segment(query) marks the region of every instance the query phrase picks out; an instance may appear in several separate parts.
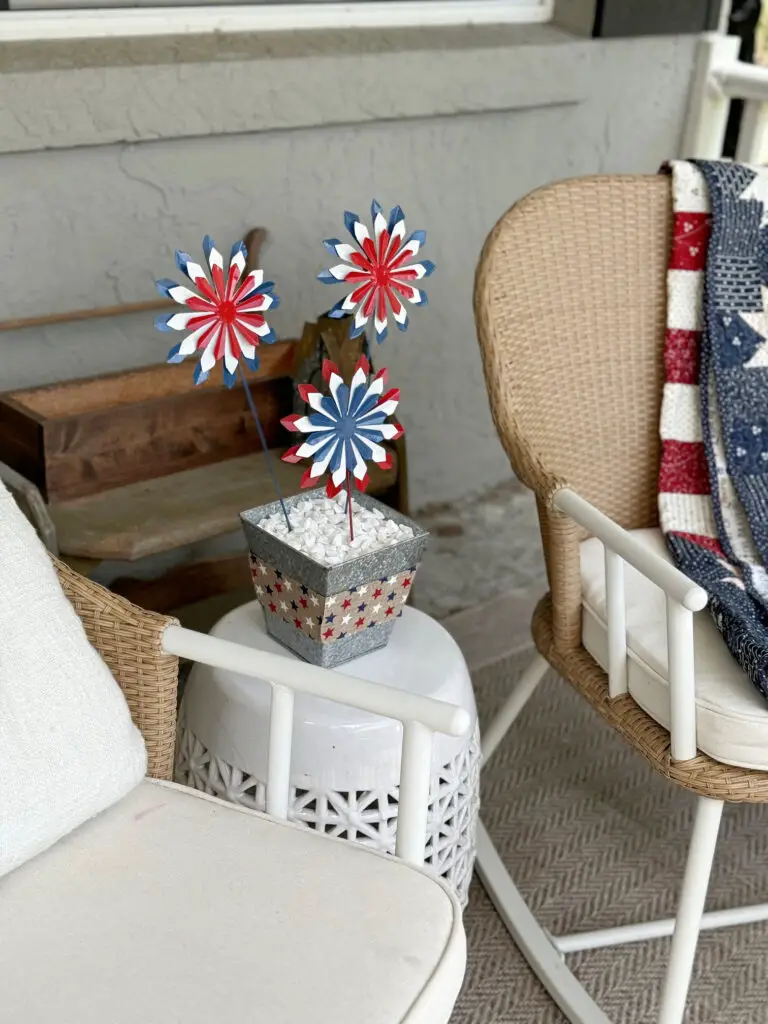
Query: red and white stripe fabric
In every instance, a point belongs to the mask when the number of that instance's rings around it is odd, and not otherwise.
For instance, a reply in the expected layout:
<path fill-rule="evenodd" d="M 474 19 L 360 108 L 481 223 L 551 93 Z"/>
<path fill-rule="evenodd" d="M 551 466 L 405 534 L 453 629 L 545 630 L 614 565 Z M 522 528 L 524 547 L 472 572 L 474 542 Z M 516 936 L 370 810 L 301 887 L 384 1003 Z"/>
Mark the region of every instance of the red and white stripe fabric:
<path fill-rule="evenodd" d="M 667 327 L 664 350 L 665 378 L 660 421 L 662 448 L 658 497 L 660 524 L 664 534 L 676 534 L 740 565 L 739 573 L 746 570 L 753 585 L 768 603 L 768 577 L 762 567 L 747 517 L 727 467 L 722 428 L 712 367 L 708 375 L 708 438 L 717 486 L 717 497 L 723 535 L 718 539 L 718 524 L 715 514 L 703 427 L 700 391 L 700 355 L 703 343 L 704 285 L 711 220 L 707 182 L 697 166 L 687 161 L 673 161 L 672 165 L 673 240 L 667 276 Z"/>
<path fill-rule="evenodd" d="M 711 496 L 709 473 L 702 429 L 699 375 L 699 354 L 701 350 L 704 283 L 710 225 L 710 212 L 707 187 L 702 174 L 692 163 L 677 161 L 672 164 L 673 238 L 667 277 L 667 326 L 664 349 L 665 381 L 662 399 L 660 429 L 662 448 L 658 495 L 660 524 L 664 534 L 676 533 L 722 556 Z"/>

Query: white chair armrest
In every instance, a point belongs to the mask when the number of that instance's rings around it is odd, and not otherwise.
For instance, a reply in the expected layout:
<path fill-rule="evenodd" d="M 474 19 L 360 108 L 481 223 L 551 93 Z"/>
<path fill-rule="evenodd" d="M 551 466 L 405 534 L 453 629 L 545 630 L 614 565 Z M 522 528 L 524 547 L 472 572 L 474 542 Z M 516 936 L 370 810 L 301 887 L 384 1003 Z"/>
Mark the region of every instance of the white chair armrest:
<path fill-rule="evenodd" d="M 706 606 L 708 598 L 706 591 L 668 561 L 642 544 L 628 532 L 573 490 L 564 488 L 556 492 L 553 502 L 555 506 L 600 540 L 606 548 L 614 552 L 662 589 L 667 595 L 691 611 L 700 611 Z"/>
<path fill-rule="evenodd" d="M 396 843 L 396 855 L 417 866 L 423 865 L 430 790 L 433 733 L 437 731 L 454 736 L 466 735 L 471 725 L 470 716 L 464 708 L 388 686 L 360 679 L 187 629 L 171 624 L 163 634 L 163 648 L 169 653 L 221 669 L 268 681 L 272 685 L 266 802 L 268 813 L 279 818 L 288 817 L 294 693 L 299 691 L 403 722 L 403 735 Z"/>
<path fill-rule="evenodd" d="M 471 724 L 469 714 L 464 708 L 428 697 L 350 676 L 325 668 L 249 647 L 243 644 L 218 638 L 179 626 L 173 625 L 166 628 L 163 637 L 164 648 L 169 653 L 218 668 L 283 686 L 293 691 L 324 698 L 348 706 L 404 722 L 417 721 L 434 731 L 457 737 L 467 733 Z"/>
<path fill-rule="evenodd" d="M 664 591 L 666 598 L 668 677 L 669 681 L 671 754 L 674 760 L 683 762 L 697 755 L 693 614 L 706 607 L 708 594 L 667 560 L 643 545 L 631 534 L 574 491 L 564 488 L 554 494 L 553 504 L 603 543 L 605 554 L 609 695 L 616 698 L 627 691 L 627 671 L 626 610 L 623 565 L 624 560 Z"/>

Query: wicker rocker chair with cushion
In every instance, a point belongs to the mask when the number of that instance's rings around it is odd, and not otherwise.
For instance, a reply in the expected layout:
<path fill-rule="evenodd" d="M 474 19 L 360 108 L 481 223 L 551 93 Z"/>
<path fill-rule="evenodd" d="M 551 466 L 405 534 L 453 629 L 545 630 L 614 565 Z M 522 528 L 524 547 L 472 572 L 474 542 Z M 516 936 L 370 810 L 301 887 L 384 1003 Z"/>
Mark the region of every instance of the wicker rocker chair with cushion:
<path fill-rule="evenodd" d="M 669 179 L 663 176 L 586 178 L 548 186 L 524 198 L 503 217 L 487 240 L 477 274 L 474 310 L 495 426 L 516 473 L 536 495 L 550 591 L 535 610 L 532 626 L 537 655 L 484 737 L 483 755 L 490 758 L 550 665 L 591 703 L 597 713 L 660 774 L 698 797 L 658 1018 L 659 1024 L 680 1024 L 683 1017 L 724 802 L 768 802 L 768 706 L 729 654 L 705 607 L 707 595 L 671 564 L 658 524 L 659 415 L 662 390 L 667 268 L 672 221 Z M 483 828 L 479 829 L 478 870 L 510 932 L 546 988 L 573 1024 L 606 1024 L 608 1019 L 565 965 L 558 941 L 545 933 L 524 902 Z M 612 930 L 614 934 L 570 936 L 562 948 L 577 950 L 669 934 L 670 922 L 657 921 Z M 719 912 L 708 927 L 768 919 L 768 904 Z"/>
<path fill-rule="evenodd" d="M 281 1024 L 360 1024 L 447 1024 L 464 974 L 465 948 L 459 901 L 441 882 L 422 869 L 434 730 L 461 736 L 471 724 L 464 709 L 182 629 L 175 620 L 142 610 L 56 562 L 59 581 L 91 640 L 120 685 L 147 747 L 149 778 L 138 778 L 126 795 L 2 875 L 0 890 L 0 1018 L 29 1024 L 153 1024 L 181 1020 L 188 1024 L 237 1024 L 250 1020 Z M 404 736 L 396 858 L 287 823 L 293 692 L 309 693 L 402 721 Z M 258 813 L 172 783 L 179 656 L 273 682 L 267 789 L 267 814 Z M 66 776 L 75 757 L 58 741 L 55 723 L 49 743 L 59 778 Z M 109 767 L 111 756 L 95 738 L 102 764 Z M 7 809 L 0 770 L 0 819 Z M 52 802 L 44 792 L 32 815 Z M 34 785 L 37 763 L 25 767 Z M 0 833 L 0 867 L 6 850 Z M 56 707 L 64 712 L 67 692 Z"/>

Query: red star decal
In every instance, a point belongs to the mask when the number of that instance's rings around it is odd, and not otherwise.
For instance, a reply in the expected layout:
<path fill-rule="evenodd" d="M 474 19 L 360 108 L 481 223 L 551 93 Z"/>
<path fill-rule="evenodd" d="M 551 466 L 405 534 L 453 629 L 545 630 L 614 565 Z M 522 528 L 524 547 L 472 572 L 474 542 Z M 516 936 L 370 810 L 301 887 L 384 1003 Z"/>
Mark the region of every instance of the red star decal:
<path fill-rule="evenodd" d="M 377 588 L 373 594 L 373 598 L 375 599 L 381 596 L 382 592 L 381 588 Z"/>
<path fill-rule="evenodd" d="M 299 629 L 303 628 L 302 627 L 302 623 L 300 619 L 296 618 L 292 621 L 294 621 L 294 625 Z"/>
<path fill-rule="evenodd" d="M 282 586 L 279 582 L 275 582 L 275 588 L 279 594 L 282 592 Z"/>
<path fill-rule="evenodd" d="M 365 624 L 365 619 L 361 617 L 355 623 L 356 627 L 359 627 Z"/>
<path fill-rule="evenodd" d="M 405 589 L 406 588 L 411 584 L 411 579 L 409 578 L 405 578 L 407 579 L 403 580 L 402 585 Z"/>
<path fill-rule="evenodd" d="M 329 628 L 323 633 L 323 637 L 324 639 L 328 639 L 332 637 L 334 632 L 333 629 Z"/>
<path fill-rule="evenodd" d="M 302 597 L 299 602 L 301 604 L 302 608 L 307 609 L 308 605 L 307 599 Z"/>
<path fill-rule="evenodd" d="M 275 603 L 274 602 L 270 602 L 269 604 L 269 608 L 271 612 L 276 613 L 277 609 L 277 607 Z"/>
<path fill-rule="evenodd" d="M 386 609 L 386 616 L 390 616 L 394 613 L 394 609 L 391 606 Z"/>
<path fill-rule="evenodd" d="M 349 599 L 345 599 L 343 603 L 343 609 L 346 609 L 351 606 L 351 602 Z"/>

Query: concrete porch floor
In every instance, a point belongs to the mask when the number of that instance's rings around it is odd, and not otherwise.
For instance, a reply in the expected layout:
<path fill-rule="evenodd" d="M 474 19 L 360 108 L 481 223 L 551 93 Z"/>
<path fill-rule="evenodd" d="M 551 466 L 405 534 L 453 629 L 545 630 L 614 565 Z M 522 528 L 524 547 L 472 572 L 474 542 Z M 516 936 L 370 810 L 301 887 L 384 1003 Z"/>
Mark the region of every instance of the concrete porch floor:
<path fill-rule="evenodd" d="M 430 541 L 417 577 L 414 602 L 417 607 L 442 620 L 457 642 L 473 670 L 531 644 L 530 623 L 535 604 L 546 589 L 545 569 L 533 496 L 514 478 L 490 491 L 454 504 L 424 509 L 417 517 L 420 523 L 431 531 Z"/>
<path fill-rule="evenodd" d="M 514 478 L 484 494 L 447 505 L 427 507 L 414 517 L 430 532 L 430 539 L 417 578 L 415 602 L 420 609 L 439 619 L 494 600 L 508 594 L 531 595 L 534 601 L 545 590 L 545 570 L 533 495 Z"/>

